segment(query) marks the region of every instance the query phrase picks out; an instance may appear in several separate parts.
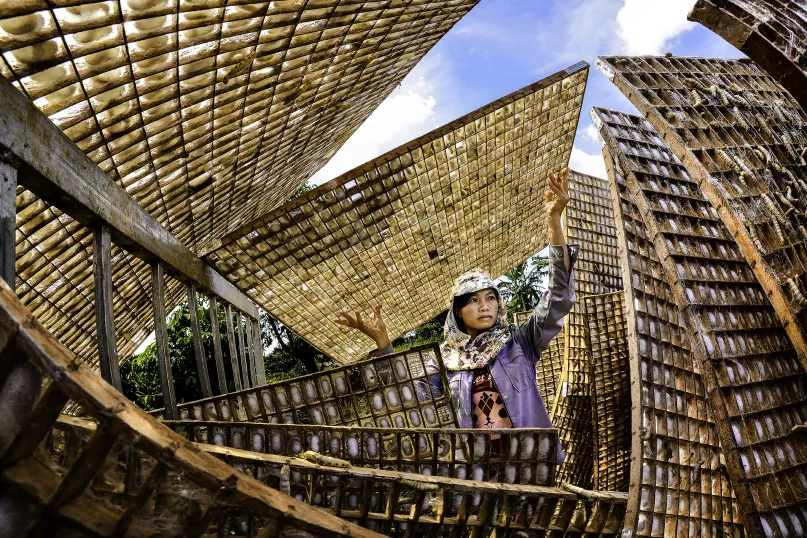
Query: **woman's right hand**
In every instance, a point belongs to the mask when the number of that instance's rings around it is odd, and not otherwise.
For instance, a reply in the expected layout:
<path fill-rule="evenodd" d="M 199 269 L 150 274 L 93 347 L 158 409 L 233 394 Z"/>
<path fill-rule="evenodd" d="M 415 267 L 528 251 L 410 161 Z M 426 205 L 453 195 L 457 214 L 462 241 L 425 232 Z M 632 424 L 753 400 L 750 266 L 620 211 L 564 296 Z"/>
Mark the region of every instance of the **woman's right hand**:
<path fill-rule="evenodd" d="M 375 341 L 378 349 L 382 350 L 391 344 L 388 335 L 386 325 L 381 315 L 381 306 L 379 303 L 374 309 L 374 316 L 371 320 L 363 321 L 360 311 L 355 311 L 355 317 L 351 317 L 348 312 L 342 312 L 341 315 L 344 319 L 338 319 L 334 321 L 339 324 L 348 327 L 357 329 Z"/>

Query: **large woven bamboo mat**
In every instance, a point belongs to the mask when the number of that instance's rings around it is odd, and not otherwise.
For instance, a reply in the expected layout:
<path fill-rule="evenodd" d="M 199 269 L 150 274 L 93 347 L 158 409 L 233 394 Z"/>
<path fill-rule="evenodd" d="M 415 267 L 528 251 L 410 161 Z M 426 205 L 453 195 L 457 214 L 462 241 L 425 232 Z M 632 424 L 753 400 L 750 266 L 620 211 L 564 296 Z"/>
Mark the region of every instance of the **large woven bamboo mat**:
<path fill-rule="evenodd" d="M 679 314 L 676 301 L 654 244 L 648 236 L 642 216 L 626 183 L 624 167 L 619 159 L 623 152 L 636 159 L 658 153 L 657 159 L 664 159 L 666 171 L 658 170 L 659 175 L 668 175 L 673 162 L 678 170 L 683 170 L 649 126 L 640 118 L 594 108 L 601 135 L 620 129 L 618 138 L 608 138 L 604 151 L 614 202 L 626 299 L 625 303 L 631 375 L 632 427 L 630 486 L 631 491 L 625 525 L 637 537 L 690 535 L 693 529 L 709 529 L 711 535 L 739 538 L 743 535 L 740 512 L 727 474 L 717 431 L 701 373 L 702 366 L 692 352 L 690 334 Z M 634 133 L 642 135 L 639 141 L 633 138 Z"/>
<path fill-rule="evenodd" d="M 368 305 L 380 301 L 385 307 L 384 316 L 393 339 L 445 310 L 452 283 L 460 273 L 479 266 L 495 277 L 547 245 L 543 200 L 548 173 L 560 171 L 568 163 L 587 79 L 588 65 L 582 62 L 476 110 L 343 175 L 229 235 L 206 259 L 221 273 L 257 303 L 324 352 L 342 362 L 354 361 L 371 349 L 372 343 L 355 331 L 333 323 L 339 310 L 362 310 L 369 316 Z"/>
<path fill-rule="evenodd" d="M 756 62 L 787 89 L 803 107 L 807 107 L 807 75 L 804 70 L 807 62 L 807 7 L 804 3 L 790 0 L 698 0 L 689 16 L 690 20 L 699 22 L 725 39 Z"/>
<path fill-rule="evenodd" d="M 223 0 L 118 0 L 105 2 L 5 2 L 0 5 L 0 72 L 36 103 L 69 137 L 176 237 L 197 253 L 205 250 L 205 243 L 281 204 L 336 151 L 426 53 L 478 0 L 417 0 L 364 3 L 341 0 L 298 2 L 227 2 Z"/>

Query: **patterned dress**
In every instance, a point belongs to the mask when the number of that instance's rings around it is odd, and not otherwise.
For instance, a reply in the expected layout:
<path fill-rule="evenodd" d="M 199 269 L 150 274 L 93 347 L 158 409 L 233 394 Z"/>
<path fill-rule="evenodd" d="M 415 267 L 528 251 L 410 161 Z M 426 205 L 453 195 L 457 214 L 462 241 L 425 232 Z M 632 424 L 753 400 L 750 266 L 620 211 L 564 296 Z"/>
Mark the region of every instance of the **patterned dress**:
<path fill-rule="evenodd" d="M 488 368 L 482 368 L 474 371 L 474 379 L 472 395 L 473 407 L 473 428 L 497 429 L 512 428 L 513 424 L 507 412 L 504 402 L 491 377 Z"/>

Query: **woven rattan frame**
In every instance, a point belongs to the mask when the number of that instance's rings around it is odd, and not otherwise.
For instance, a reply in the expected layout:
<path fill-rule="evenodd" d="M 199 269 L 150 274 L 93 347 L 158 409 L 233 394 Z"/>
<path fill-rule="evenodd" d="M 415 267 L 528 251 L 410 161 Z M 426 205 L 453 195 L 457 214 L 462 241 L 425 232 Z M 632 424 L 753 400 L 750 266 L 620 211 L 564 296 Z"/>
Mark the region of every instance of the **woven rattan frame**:
<path fill-rule="evenodd" d="M 246 535 L 275 536 L 297 529 L 305 536 L 378 536 L 340 519 L 311 508 L 261 484 L 198 449 L 143 413 L 94 373 L 32 317 L 3 280 L 0 287 L 0 399 L 3 404 L 3 426 L 0 430 L 0 478 L 4 528 L 18 536 L 74 535 L 89 536 L 199 536 L 212 530 L 230 534 L 222 525 L 229 525 L 229 512 L 237 509 L 252 530 Z M 63 443 L 68 447 L 57 460 L 47 449 L 54 436 L 58 414 L 69 398 L 80 404 L 85 412 L 97 420 L 97 426 L 82 443 Z M 135 474 L 131 461 L 146 462 Z"/>
<path fill-rule="evenodd" d="M 587 348 L 591 363 L 592 380 L 591 387 L 592 419 L 594 438 L 593 458 L 594 462 L 594 490 L 629 491 L 629 466 L 631 451 L 631 408 L 629 355 L 627 337 L 627 320 L 624 305 L 624 291 L 614 293 L 588 296 L 583 299 L 587 333 Z"/>
<path fill-rule="evenodd" d="M 317 373 L 178 405 L 180 418 L 193 420 L 254 421 L 271 423 L 349 425 L 389 428 L 407 428 L 456 426 L 457 422 L 453 401 L 445 389 L 448 384 L 438 345 L 427 345 L 408 350 Z M 151 411 L 152 416 L 162 417 L 163 409 Z"/>
<path fill-rule="evenodd" d="M 806 491 L 803 485 L 805 473 L 804 438 L 790 431 L 807 413 L 804 372 L 773 310 L 730 234 L 696 183 L 646 122 L 637 118 L 611 113 L 612 120 L 605 136 L 610 148 L 620 144 L 631 147 L 630 152 L 620 154 L 621 167 L 626 171 L 627 184 L 645 221 L 648 233 L 663 256 L 662 267 L 674 285 L 672 292 L 682 310 L 681 318 L 692 338 L 693 356 L 699 363 L 710 409 L 719 417 L 716 430 L 726 457 L 724 468 L 734 484 L 746 529 L 753 536 L 798 536 L 806 526 L 803 514 Z M 761 454 L 774 452 L 788 455 L 781 459 L 757 458 Z M 608 112 L 603 111 L 598 116 L 608 118 Z M 638 156 L 653 153 L 650 159 Z M 677 207 L 681 213 L 670 213 Z"/>
<path fill-rule="evenodd" d="M 567 452 L 567 457 L 559 470 L 559 480 L 587 488 L 592 488 L 594 457 L 591 387 L 591 361 L 587 347 L 587 329 L 583 313 L 583 297 L 621 289 L 621 280 L 616 249 L 616 234 L 607 181 L 572 171 L 569 182 L 571 200 L 564 216 L 568 243 L 581 246 L 574 272 L 577 300 L 572 310 L 566 318 L 563 333 L 563 366 L 550 414 Z"/>
<path fill-rule="evenodd" d="M 701 23 L 725 39 L 756 62 L 787 89 L 803 108 L 807 106 L 807 76 L 804 71 L 807 64 L 807 9 L 804 5 L 792 0 L 698 0 L 689 16 L 690 20 Z"/>
<path fill-rule="evenodd" d="M 178 0 L 168 3 L 155 0 L 116 0 L 59 7 L 37 3 L 5 3 L 0 9 L 0 74 L 15 82 L 75 142 L 169 231 L 196 253 L 204 252 L 206 243 L 281 204 L 334 153 L 440 38 L 476 4 L 476 0 L 354 2 L 345 0 L 290 2 L 241 2 Z"/>
<path fill-rule="evenodd" d="M 721 208 L 720 216 L 745 256 L 779 316 L 803 364 L 807 365 L 807 270 L 803 261 L 807 255 L 807 168 L 801 155 L 807 144 L 807 115 L 784 89 L 754 64 L 748 61 L 690 58 L 613 58 L 597 60 L 604 71 L 665 138 L 674 154 L 680 159 L 713 205 Z"/>
<path fill-rule="evenodd" d="M 587 63 L 580 63 L 502 98 L 387 153 L 294 200 L 265 217 L 230 235 L 206 260 L 254 301 L 325 353 L 342 362 L 356 361 L 372 348 L 371 342 L 352 330 L 332 322 L 341 310 L 365 310 L 377 300 L 385 306 L 384 318 L 393 339 L 445 310 L 454 278 L 473 267 L 481 267 L 496 277 L 546 245 L 546 224 L 539 212 L 547 175 L 564 167 L 568 162 L 588 73 Z"/>

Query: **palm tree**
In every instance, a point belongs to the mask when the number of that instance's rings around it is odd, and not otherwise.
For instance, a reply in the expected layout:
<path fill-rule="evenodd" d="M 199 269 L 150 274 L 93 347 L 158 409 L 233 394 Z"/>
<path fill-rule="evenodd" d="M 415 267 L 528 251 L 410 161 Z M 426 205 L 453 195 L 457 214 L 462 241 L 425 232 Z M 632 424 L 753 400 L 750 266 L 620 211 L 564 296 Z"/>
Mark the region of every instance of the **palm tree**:
<path fill-rule="evenodd" d="M 549 261 L 547 257 L 536 256 L 531 259 L 517 265 L 503 275 L 503 280 L 498 286 L 509 312 L 517 312 L 531 310 L 536 306 L 540 298 L 543 280 L 548 272 Z"/>

